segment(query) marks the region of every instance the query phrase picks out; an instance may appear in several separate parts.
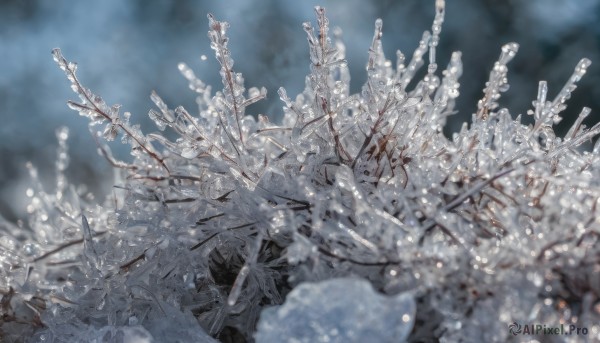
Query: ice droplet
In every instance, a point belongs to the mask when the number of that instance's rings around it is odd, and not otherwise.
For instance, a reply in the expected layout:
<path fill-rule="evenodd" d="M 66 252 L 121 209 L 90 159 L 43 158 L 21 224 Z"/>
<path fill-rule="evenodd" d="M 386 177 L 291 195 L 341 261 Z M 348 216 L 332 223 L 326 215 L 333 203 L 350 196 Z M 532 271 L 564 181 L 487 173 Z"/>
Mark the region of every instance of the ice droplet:
<path fill-rule="evenodd" d="M 573 75 L 575 79 L 574 81 L 578 81 L 586 74 L 587 70 L 587 68 L 591 65 L 591 61 L 586 58 L 582 58 L 578 63 L 576 67 Z"/>
<path fill-rule="evenodd" d="M 304 22 L 303 24 L 303 28 L 306 32 L 310 32 L 312 30 L 312 26 L 310 22 Z"/>
<path fill-rule="evenodd" d="M 376 30 L 381 31 L 383 23 L 382 19 L 381 18 L 377 18 L 375 22 L 375 24 Z"/>
<path fill-rule="evenodd" d="M 38 249 L 36 245 L 32 243 L 28 243 L 23 246 L 23 251 L 26 256 L 34 256 L 38 253 Z"/>
<path fill-rule="evenodd" d="M 162 115 L 156 111 L 152 109 L 149 112 L 149 116 L 154 122 L 159 130 L 164 131 L 166 128 L 167 124 Z"/>
<path fill-rule="evenodd" d="M 248 90 L 248 97 L 251 98 L 257 97 L 261 95 L 261 91 L 256 87 L 253 87 Z"/>
<path fill-rule="evenodd" d="M 57 130 L 57 138 L 61 141 L 63 142 L 67 140 L 69 135 L 69 129 L 66 127 L 62 127 Z"/>
<path fill-rule="evenodd" d="M 504 65 L 511 61 L 515 56 L 518 51 L 519 47 L 519 44 L 512 42 L 511 43 L 505 44 L 502 48 L 502 52 L 499 60 L 500 64 L 504 64 Z"/>

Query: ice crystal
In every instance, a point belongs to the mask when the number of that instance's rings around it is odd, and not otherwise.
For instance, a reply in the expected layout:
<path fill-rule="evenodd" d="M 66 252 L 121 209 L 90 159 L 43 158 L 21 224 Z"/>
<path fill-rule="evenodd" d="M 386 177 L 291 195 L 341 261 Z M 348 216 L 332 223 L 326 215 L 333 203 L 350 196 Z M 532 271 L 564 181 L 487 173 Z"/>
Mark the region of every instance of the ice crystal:
<path fill-rule="evenodd" d="M 116 168 L 114 194 L 99 204 L 81 188 L 68 184 L 63 173 L 68 164 L 66 128 L 58 131 L 57 185 L 52 192 L 44 188 L 33 165 L 28 166 L 33 181 L 29 190 L 28 224 L 0 222 L 0 337 L 5 341 L 73 342 L 78 341 L 131 341 L 166 342 L 255 341 L 290 334 L 289 340 L 311 339 L 300 320 L 319 320 L 310 330 L 331 329 L 349 341 L 368 341 L 366 330 L 354 336 L 346 320 L 355 322 L 358 308 L 368 312 L 365 321 L 382 330 L 370 334 L 383 340 L 398 329 L 396 340 L 502 342 L 508 340 L 510 323 L 575 324 L 598 336 L 600 286 L 594 276 L 598 267 L 600 143 L 590 153 L 577 148 L 600 133 L 599 123 L 588 129 L 583 122 L 591 110 L 585 107 L 565 137 L 557 137 L 553 129 L 571 94 L 591 63 L 584 58 L 552 101 L 548 85 L 542 80 L 530 112 L 535 122 L 527 126 L 500 104 L 499 99 L 508 88 L 508 64 L 517 54 L 517 43 L 504 44 L 471 121 L 449 140 L 441 131 L 454 111 L 462 68 L 460 52 L 453 53 L 446 69 L 439 73 L 436 52 L 445 12 L 444 0 L 437 0 L 432 32 L 426 31 L 409 61 L 398 51 L 395 65 L 383 55 L 383 22 L 377 19 L 366 65 L 367 80 L 359 94 L 350 94 L 349 77 L 340 30 L 331 30 L 323 8 L 316 7 L 316 25 L 305 23 L 311 65 L 304 92 L 292 99 L 282 87 L 278 93 L 284 105 L 280 124 L 246 114 L 246 108 L 267 95 L 265 89 L 246 88 L 242 75 L 233 70 L 226 24 L 209 15 L 209 39 L 220 66 L 223 88 L 215 93 L 183 63 L 178 67 L 197 96 L 198 112 L 170 106 L 155 93 L 150 96 L 156 107 L 148 113 L 161 133 L 143 133 L 130 117 L 83 86 L 77 76 L 77 65 L 65 59 L 58 48 L 52 53 L 80 99 L 67 104 L 88 119 L 101 154 Z M 395 326 L 379 310 L 384 295 L 398 300 L 410 323 Z M 115 159 L 105 142 L 119 138 L 132 149 L 130 161 Z M 319 303 L 327 310 L 342 309 L 343 317 L 309 312 Z M 346 277 L 370 282 L 378 296 L 362 281 L 326 281 Z M 415 79 L 424 63 L 428 67 L 421 80 Z M 330 294 L 342 285 L 346 294 Z M 259 317 L 261 330 L 255 338 Z"/>

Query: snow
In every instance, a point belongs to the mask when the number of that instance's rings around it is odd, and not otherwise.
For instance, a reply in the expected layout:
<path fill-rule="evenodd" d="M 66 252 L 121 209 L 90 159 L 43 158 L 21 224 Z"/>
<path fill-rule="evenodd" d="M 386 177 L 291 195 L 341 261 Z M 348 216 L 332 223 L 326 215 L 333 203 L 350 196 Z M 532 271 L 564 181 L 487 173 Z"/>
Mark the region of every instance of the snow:
<path fill-rule="evenodd" d="M 288 295 L 284 304 L 265 309 L 261 314 L 256 335 L 256 343 L 264 343 L 295 342 L 299 343 L 386 342 L 404 342 L 414 326 L 416 307 L 412 294 L 404 293 L 393 296 L 387 296 L 376 292 L 368 281 L 355 278 L 336 278 L 316 283 L 301 283 Z"/>

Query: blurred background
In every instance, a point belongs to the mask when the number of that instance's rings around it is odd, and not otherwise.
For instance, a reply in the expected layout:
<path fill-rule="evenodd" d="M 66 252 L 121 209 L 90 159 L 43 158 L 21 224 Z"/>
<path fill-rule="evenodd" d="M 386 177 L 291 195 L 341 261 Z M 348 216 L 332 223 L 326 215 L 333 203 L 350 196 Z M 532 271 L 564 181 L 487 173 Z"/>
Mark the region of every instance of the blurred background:
<path fill-rule="evenodd" d="M 261 0 L 196 1 L 192 0 L 166 1 L 121 0 L 85 1 L 0 0 L 0 214 L 11 221 L 26 218 L 26 189 L 31 183 L 25 167 L 26 161 L 33 161 L 48 189 L 52 189 L 57 142 L 54 131 L 63 125 L 70 129 L 69 147 L 71 158 L 68 176 L 73 184 L 84 184 L 101 200 L 111 189 L 112 169 L 96 152 L 96 146 L 87 129 L 88 120 L 67 108 L 66 100 L 76 99 L 63 72 L 55 65 L 50 53 L 52 48 L 60 47 L 67 59 L 79 63 L 79 79 L 109 104 L 123 104 L 122 111 L 131 111 L 133 122 L 140 123 L 144 132 L 156 131 L 147 114 L 152 105 L 148 95 L 155 89 L 172 108 L 182 105 L 192 112 L 196 110 L 195 97 L 176 68 L 179 61 L 191 66 L 202 80 L 220 90 L 219 68 L 209 47 L 206 13 L 212 12 L 218 19 L 230 22 L 230 45 L 236 70 L 244 74 L 247 86 L 265 86 L 269 93 L 268 99 L 249 108 L 250 114 L 267 113 L 275 122 L 282 112 L 276 90 L 284 85 L 291 97 L 301 91 L 309 68 L 308 51 L 302 21 L 314 21 L 313 6 L 320 4 L 326 8 L 331 25 L 342 28 L 352 75 L 352 90 L 357 93 L 365 80 L 365 64 L 376 18 L 382 18 L 384 23 L 383 45 L 387 56 L 394 61 L 396 48 L 411 56 L 424 30 L 430 30 L 434 12 L 434 0 L 324 0 L 293 1 Z M 522 47 L 509 67 L 510 89 L 499 102 L 515 116 L 526 112 L 535 98 L 538 80 L 548 80 L 549 98 L 553 98 L 571 74 L 577 62 L 584 56 L 594 61 L 569 103 L 560 131 L 564 134 L 583 106 L 591 107 L 594 117 L 589 119 L 588 125 L 600 119 L 600 0 L 447 0 L 446 16 L 437 57 L 441 68 L 446 65 L 452 51 L 462 50 L 464 69 L 458 103 L 459 113 L 450 120 L 445 134 L 457 131 L 462 122 L 470 120 L 486 80 L 503 44 L 514 40 Z M 116 152 L 126 157 L 126 148 Z"/>

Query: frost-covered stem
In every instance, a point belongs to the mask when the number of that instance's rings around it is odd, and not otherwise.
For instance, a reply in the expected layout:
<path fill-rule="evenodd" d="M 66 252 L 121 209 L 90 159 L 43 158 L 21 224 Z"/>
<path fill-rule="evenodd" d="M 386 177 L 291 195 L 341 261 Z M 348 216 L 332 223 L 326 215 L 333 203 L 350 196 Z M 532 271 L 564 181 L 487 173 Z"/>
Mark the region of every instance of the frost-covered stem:
<path fill-rule="evenodd" d="M 576 83 L 580 81 L 582 77 L 586 74 L 587 68 L 591 65 L 591 61 L 587 58 L 583 58 L 577 64 L 573 73 L 567 82 L 553 101 L 551 105 L 551 110 L 553 114 L 557 114 L 567 107 L 563 104 L 570 98 L 572 92 L 576 89 Z"/>
<path fill-rule="evenodd" d="M 233 157 L 229 156 L 226 152 L 211 139 L 206 135 L 203 132 L 196 122 L 195 118 L 184 108 L 180 106 L 175 109 L 175 114 L 182 116 L 189 122 L 190 122 L 198 134 L 200 139 L 204 140 L 210 144 L 209 149 L 214 149 L 218 151 L 220 155 L 219 156 L 223 158 L 227 161 L 234 165 L 239 169 L 240 167 Z M 234 145 L 234 149 L 239 152 L 235 146 Z M 183 131 L 181 135 L 185 134 Z"/>
<path fill-rule="evenodd" d="M 215 51 L 218 60 L 222 67 L 222 71 L 225 75 L 223 76 L 224 82 L 230 93 L 232 103 L 240 141 L 242 145 L 244 144 L 240 120 L 241 112 L 239 108 L 241 104 L 238 104 L 232 73 L 232 69 L 228 60 L 229 58 L 229 52 L 226 48 L 226 46 L 228 39 L 225 35 L 227 24 L 216 20 L 212 14 L 208 14 L 209 24 L 211 28 L 209 35 L 213 43 L 211 46 Z M 222 128 L 226 131 L 226 125 Z"/>
<path fill-rule="evenodd" d="M 475 194 L 481 191 L 488 185 L 492 183 L 502 177 L 511 173 L 516 169 L 513 167 L 509 167 L 504 170 L 499 172 L 492 177 L 486 180 L 480 182 L 474 186 L 469 189 L 465 191 L 438 211 L 441 213 L 447 212 L 452 210 L 456 208 L 462 204 L 465 200 L 471 197 Z M 422 246 L 425 236 L 435 227 L 440 225 L 435 219 L 428 219 L 423 225 L 424 229 L 423 233 L 418 243 Z M 458 241 L 454 235 L 450 231 L 449 235 L 452 239 Z M 442 228 L 444 232 L 448 229 Z"/>
<path fill-rule="evenodd" d="M 538 87 L 538 95 L 537 99 L 535 103 L 535 114 L 534 112 L 535 124 L 533 129 L 530 134 L 533 135 L 542 125 L 547 124 L 549 112 L 546 109 L 546 99 L 548 90 L 546 81 L 540 81 Z"/>
<path fill-rule="evenodd" d="M 462 73 L 461 52 L 453 52 L 449 63 L 447 69 L 443 72 L 444 76 L 441 85 L 437 90 L 434 98 L 436 102 L 439 102 L 446 106 L 445 113 L 451 113 L 454 108 L 454 99 L 458 97 L 459 93 L 459 87 L 460 85 L 458 81 Z"/>
<path fill-rule="evenodd" d="M 116 160 L 110 151 L 110 149 L 104 144 L 100 143 L 97 136 L 92 133 L 92 135 L 98 147 L 100 154 L 107 160 L 109 164 L 115 168 L 122 169 L 127 169 L 135 171 L 139 168 L 135 165 Z"/>
<path fill-rule="evenodd" d="M 591 112 L 591 109 L 587 107 L 584 107 L 578 116 L 578 117 L 567 133 L 565 137 L 567 139 L 572 139 L 576 137 L 580 130 L 581 129 L 583 120 L 588 117 Z"/>
<path fill-rule="evenodd" d="M 44 253 L 41 255 L 33 259 L 33 262 L 37 262 L 45 259 L 63 250 L 76 245 L 84 243 L 84 238 L 81 238 L 64 243 L 58 247 L 54 249 Z M 93 237 L 98 237 L 103 235 L 107 233 L 109 231 L 104 231 L 102 232 L 94 233 Z"/>
<path fill-rule="evenodd" d="M 369 57 L 367 65 L 367 71 L 369 74 L 375 71 L 375 67 L 378 59 L 381 57 L 382 49 L 381 45 L 382 29 L 383 22 L 379 17 L 375 23 L 375 32 L 373 37 L 371 46 L 369 50 Z"/>
<path fill-rule="evenodd" d="M 484 187 L 498 179 L 513 172 L 515 169 L 514 167 L 510 167 L 498 173 L 489 179 L 482 181 L 478 184 L 474 186 L 460 195 L 452 201 L 443 207 L 443 211 L 449 211 L 455 208 L 465 201 L 465 200 L 483 189 Z"/>
<path fill-rule="evenodd" d="M 436 56 L 436 48 L 439 42 L 439 38 L 441 31 L 445 13 L 445 0 L 436 0 L 435 6 L 436 8 L 436 14 L 432 26 L 432 34 L 431 38 L 429 42 L 429 59 L 428 74 L 433 75 L 437 69 Z"/>
<path fill-rule="evenodd" d="M 75 64 L 69 63 L 62 55 L 60 49 L 53 49 L 53 55 L 56 61 L 65 72 L 75 88 L 73 90 L 81 97 L 83 97 L 84 101 L 91 106 L 70 101 L 68 102 L 70 106 L 76 108 L 81 112 L 92 111 L 111 123 L 121 129 L 139 145 L 150 157 L 156 161 L 169 173 L 169 169 L 162 158 L 142 141 L 137 136 L 128 126 L 123 124 L 116 116 L 112 117 L 97 106 L 95 101 L 90 96 L 89 91 L 82 86 L 75 73 Z"/>
<path fill-rule="evenodd" d="M 600 123 L 598 123 L 588 130 L 585 130 L 575 137 L 564 141 L 563 143 L 554 149 L 554 151 L 548 154 L 548 158 L 553 158 L 562 154 L 568 149 L 570 149 L 582 144 L 583 143 L 588 140 L 590 140 L 599 134 L 600 134 Z"/>
<path fill-rule="evenodd" d="M 358 152 L 351 165 L 351 168 L 354 169 L 358 160 L 365 150 L 371 143 L 373 138 L 378 131 L 384 117 L 384 115 L 388 110 L 391 103 L 390 99 L 388 97 L 383 108 L 378 111 L 378 116 L 375 122 L 371 128 L 369 134 L 365 138 Z"/>
<path fill-rule="evenodd" d="M 514 57 L 518 51 L 519 47 L 517 43 L 512 42 L 504 45 L 499 59 L 495 64 L 492 71 L 491 70 L 489 79 L 484 90 L 484 96 L 478 103 L 478 109 L 476 118 L 486 120 L 488 117 L 490 112 L 498 106 L 497 101 L 500 98 L 501 92 L 507 91 L 508 87 L 506 77 L 508 70 L 507 65 Z"/>
<path fill-rule="evenodd" d="M 350 159 L 349 155 L 344 148 L 342 143 L 340 137 L 339 133 L 335 130 L 334 125 L 334 117 L 333 112 L 329 111 L 327 112 L 328 118 L 328 123 L 329 129 L 333 136 L 336 148 L 336 153 L 339 160 L 343 163 L 347 163 Z"/>
<path fill-rule="evenodd" d="M 408 65 L 405 69 L 400 80 L 402 90 L 405 90 L 408 85 L 409 84 L 419 68 L 423 65 L 423 57 L 428 50 L 429 42 L 431 38 L 431 35 L 429 31 L 425 31 L 423 34 L 418 47 L 414 52 L 411 60 Z"/>
<path fill-rule="evenodd" d="M 244 228 L 249 227 L 256 224 L 256 222 L 252 222 L 250 223 L 244 224 L 237 226 L 224 229 L 214 233 L 206 238 L 200 242 L 188 249 L 191 251 L 196 250 L 209 241 L 213 238 L 224 232 L 231 230 L 243 229 Z M 208 218 L 205 218 L 198 221 L 197 224 L 200 224 L 212 219 L 214 219 L 220 217 L 220 215 L 216 215 Z"/>
<path fill-rule="evenodd" d="M 335 144 L 335 152 L 339 160 L 344 163 L 351 158 L 344 148 L 339 135 L 334 125 L 334 118 L 338 115 L 337 110 L 333 110 L 332 97 L 328 82 L 331 67 L 336 64 L 345 63 L 344 59 L 335 59 L 337 56 L 337 51 L 329 46 L 328 40 L 329 22 L 325 15 L 325 9 L 316 5 L 315 10 L 319 32 L 318 37 L 315 37 L 313 28 L 310 23 L 304 23 L 303 27 L 307 35 L 311 53 L 311 57 L 313 84 L 315 91 L 315 104 L 326 117 L 327 125 Z"/>

